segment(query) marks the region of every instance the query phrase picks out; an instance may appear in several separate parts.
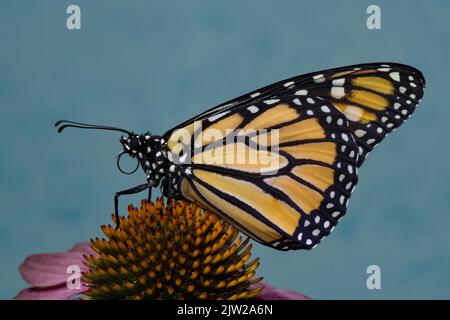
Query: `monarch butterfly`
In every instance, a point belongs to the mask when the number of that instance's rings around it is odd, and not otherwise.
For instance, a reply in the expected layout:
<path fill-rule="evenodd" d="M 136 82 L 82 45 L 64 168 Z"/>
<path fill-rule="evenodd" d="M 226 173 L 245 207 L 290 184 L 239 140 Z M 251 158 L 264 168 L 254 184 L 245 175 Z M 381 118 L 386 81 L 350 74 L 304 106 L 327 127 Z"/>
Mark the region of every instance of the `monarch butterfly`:
<path fill-rule="evenodd" d="M 393 63 L 369 63 L 321 71 L 298 76 L 272 84 L 219 105 L 179 125 L 160 136 L 147 133 L 139 135 L 121 128 L 87 124 L 63 120 L 56 123 L 59 132 L 68 127 L 119 131 L 125 134 L 120 139 L 123 149 L 117 160 L 118 169 L 124 173 L 119 164 L 121 156 L 126 154 L 138 160 L 136 170 L 141 166 L 147 177 L 146 183 L 117 193 L 114 198 L 116 220 L 118 224 L 118 199 L 121 195 L 137 193 L 149 189 L 149 199 L 153 188 L 160 187 L 164 195 L 171 199 L 186 199 L 214 212 L 260 243 L 280 250 L 311 249 L 330 233 L 346 212 L 349 198 L 357 183 L 358 177 L 357 171 L 370 151 L 390 133 L 400 126 L 413 112 L 423 96 L 425 81 L 421 71 L 409 66 Z M 251 154 L 268 161 L 249 161 Z M 228 158 L 232 161 L 216 161 Z"/>

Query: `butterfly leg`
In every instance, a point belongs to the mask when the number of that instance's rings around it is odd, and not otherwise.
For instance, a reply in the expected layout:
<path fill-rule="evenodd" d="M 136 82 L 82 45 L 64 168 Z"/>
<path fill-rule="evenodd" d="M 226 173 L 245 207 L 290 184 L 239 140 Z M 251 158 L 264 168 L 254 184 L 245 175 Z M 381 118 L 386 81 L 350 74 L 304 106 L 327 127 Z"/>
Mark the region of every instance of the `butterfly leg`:
<path fill-rule="evenodd" d="M 152 187 L 149 187 L 148 196 L 148 201 L 151 202 L 152 192 Z"/>
<path fill-rule="evenodd" d="M 144 183 L 146 184 L 139 185 L 135 187 L 125 190 L 117 192 L 116 193 L 114 199 L 115 214 L 116 222 L 116 230 L 120 225 L 120 221 L 118 211 L 118 200 L 120 196 L 124 195 L 128 195 L 135 194 L 141 192 L 145 190 L 149 187 L 148 183 Z"/>
<path fill-rule="evenodd" d="M 165 175 L 167 176 L 164 176 L 162 184 L 163 186 L 163 193 L 166 197 L 166 205 L 170 213 L 172 210 L 172 190 L 170 184 L 171 176 L 169 175 Z"/>

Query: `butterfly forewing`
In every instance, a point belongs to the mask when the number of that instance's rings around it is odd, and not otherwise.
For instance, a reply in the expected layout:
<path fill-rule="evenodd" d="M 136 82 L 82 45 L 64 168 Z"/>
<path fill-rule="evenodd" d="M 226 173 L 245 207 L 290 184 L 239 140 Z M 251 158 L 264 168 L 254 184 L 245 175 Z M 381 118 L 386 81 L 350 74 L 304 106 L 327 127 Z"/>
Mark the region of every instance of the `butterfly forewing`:
<path fill-rule="evenodd" d="M 225 114 L 234 109 L 261 101 L 288 95 L 308 95 L 321 97 L 333 104 L 346 116 L 353 134 L 358 145 L 359 158 L 358 167 L 362 164 L 368 153 L 391 132 L 400 126 L 415 110 L 423 95 L 425 83 L 424 77 L 420 71 L 410 66 L 394 63 L 371 63 L 343 67 L 315 72 L 290 78 L 259 89 L 219 105 L 185 122 L 182 127 L 194 121 Z"/>

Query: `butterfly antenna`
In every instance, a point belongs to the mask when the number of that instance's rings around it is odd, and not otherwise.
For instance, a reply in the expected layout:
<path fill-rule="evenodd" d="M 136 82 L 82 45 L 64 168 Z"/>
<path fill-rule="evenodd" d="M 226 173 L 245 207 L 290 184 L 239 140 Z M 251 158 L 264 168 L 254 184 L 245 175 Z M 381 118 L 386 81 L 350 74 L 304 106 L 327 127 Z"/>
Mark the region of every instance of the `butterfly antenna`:
<path fill-rule="evenodd" d="M 55 127 L 58 127 L 58 133 L 60 133 L 66 128 L 72 127 L 73 128 L 91 129 L 104 130 L 116 131 L 125 133 L 129 135 L 133 134 L 129 131 L 121 128 L 109 126 L 90 124 L 75 122 L 74 121 L 60 120 L 55 123 Z"/>

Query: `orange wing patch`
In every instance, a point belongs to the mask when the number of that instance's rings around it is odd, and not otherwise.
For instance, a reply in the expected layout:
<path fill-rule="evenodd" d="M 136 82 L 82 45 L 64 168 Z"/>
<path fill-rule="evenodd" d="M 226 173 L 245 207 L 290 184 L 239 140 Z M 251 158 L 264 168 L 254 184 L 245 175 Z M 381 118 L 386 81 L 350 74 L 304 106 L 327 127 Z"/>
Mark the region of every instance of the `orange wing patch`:
<path fill-rule="evenodd" d="M 292 169 L 292 173 L 293 173 L 300 178 L 310 183 L 315 186 L 322 191 L 324 191 L 334 183 L 334 170 L 330 168 L 317 165 L 311 165 L 301 165 L 297 166 Z"/>
<path fill-rule="evenodd" d="M 383 78 L 373 76 L 371 77 L 360 77 L 354 78 L 352 79 L 352 83 L 353 85 L 367 89 L 369 89 L 385 94 L 390 95 L 394 93 L 394 87 L 391 81 L 387 80 Z"/>
<path fill-rule="evenodd" d="M 336 144 L 333 142 L 315 142 L 311 143 L 306 143 L 298 145 L 283 147 L 279 149 L 288 153 L 295 158 L 299 159 L 319 161 L 330 165 L 334 163 L 336 158 Z"/>
<path fill-rule="evenodd" d="M 319 208 L 321 203 L 324 199 L 322 195 L 316 191 L 311 189 L 304 185 L 299 183 L 290 177 L 286 176 L 277 176 L 279 177 L 267 178 L 263 180 L 269 185 L 276 188 L 281 191 L 285 194 L 299 206 L 307 214 Z"/>
<path fill-rule="evenodd" d="M 325 133 L 323 128 L 315 118 L 311 118 L 309 119 L 300 121 L 290 125 L 283 127 L 279 129 L 279 134 L 280 144 L 287 142 L 303 140 L 312 139 L 321 139 L 325 138 Z"/>
<path fill-rule="evenodd" d="M 267 133 L 262 133 L 257 136 L 253 137 L 252 140 L 262 146 L 273 145 L 275 144 L 278 145 L 289 142 L 306 140 L 311 139 L 321 139 L 325 138 L 325 133 L 323 128 L 315 118 L 310 118 L 305 120 L 299 121 L 289 125 L 282 127 L 278 129 L 273 129 Z M 275 134 L 279 135 L 276 137 L 272 136 Z"/>
<path fill-rule="evenodd" d="M 382 110 L 386 109 L 389 105 L 389 101 L 384 97 L 374 93 L 363 90 L 359 90 L 353 89 L 349 94 L 346 99 L 351 102 L 360 104 L 376 110 Z"/>
<path fill-rule="evenodd" d="M 267 193 L 254 184 L 246 181 L 215 173 L 202 170 L 194 169 L 193 174 L 206 183 L 227 194 L 231 195 L 259 212 L 262 216 L 271 221 L 286 233 L 293 234 L 297 226 L 300 219 L 300 213 L 289 205 Z"/>
<path fill-rule="evenodd" d="M 265 111 L 247 124 L 244 128 L 244 130 L 257 130 L 263 128 L 269 128 L 273 126 L 278 125 L 297 119 L 299 116 L 298 112 L 287 104 L 283 103 L 276 106 Z"/>
<path fill-rule="evenodd" d="M 352 75 L 359 75 L 372 74 L 377 73 L 377 70 L 369 69 L 367 70 L 360 70 L 354 71 L 353 70 Z"/>
<path fill-rule="evenodd" d="M 205 187 L 196 182 L 193 182 L 197 190 L 216 207 L 222 212 L 225 212 L 231 220 L 237 221 L 245 227 L 249 231 L 260 239 L 266 242 L 270 242 L 275 241 L 281 238 L 281 235 L 272 228 L 238 207 L 220 197 Z M 221 215 L 220 213 L 217 214 Z"/>

